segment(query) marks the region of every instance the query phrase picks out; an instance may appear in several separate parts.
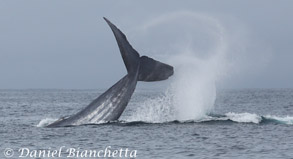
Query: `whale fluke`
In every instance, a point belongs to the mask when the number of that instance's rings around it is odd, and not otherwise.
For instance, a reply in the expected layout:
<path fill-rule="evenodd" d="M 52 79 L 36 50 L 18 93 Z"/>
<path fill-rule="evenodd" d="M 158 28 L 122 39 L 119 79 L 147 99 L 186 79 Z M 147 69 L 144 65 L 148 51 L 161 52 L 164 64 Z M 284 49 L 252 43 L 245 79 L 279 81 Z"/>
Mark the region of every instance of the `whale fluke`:
<path fill-rule="evenodd" d="M 173 67 L 169 65 L 155 60 L 146 56 L 142 56 L 140 59 L 140 66 L 138 78 L 138 81 L 144 81 L 148 82 L 153 81 L 158 81 L 165 80 L 172 75 L 173 75 L 174 71 L 173 72 Z"/>
<path fill-rule="evenodd" d="M 158 81 L 165 80 L 172 75 L 173 75 L 174 71 L 173 72 L 173 67 L 169 65 L 155 60 L 146 56 L 141 56 L 139 60 L 139 53 L 131 46 L 126 37 L 115 25 L 110 22 L 107 18 L 103 17 L 104 19 L 108 24 L 113 32 L 120 50 L 120 51 L 128 72 L 132 72 L 132 71 L 139 62 L 140 64 L 139 73 L 138 77 L 138 81 Z"/>
<path fill-rule="evenodd" d="M 127 74 L 110 88 L 105 92 L 94 100 L 86 107 L 79 112 L 67 118 L 62 118 L 51 124 L 46 127 L 55 127 L 75 125 L 95 123 L 103 121 L 105 122 L 118 120 L 121 115 L 125 109 L 136 87 L 137 81 L 158 81 L 167 79 L 169 76 L 173 75 L 173 67 L 169 65 L 155 60 L 146 56 L 140 56 L 138 52 L 131 46 L 126 37 L 115 25 L 111 23 L 108 19 L 104 18 L 112 30 L 115 37 L 122 57 L 127 70 Z"/>
<path fill-rule="evenodd" d="M 126 37 L 119 29 L 106 18 L 104 16 L 104 20 L 107 22 L 111 29 L 116 39 L 119 49 L 128 73 L 135 72 L 136 69 L 139 64 L 140 60 L 139 61 L 140 56 L 138 52 L 131 46 Z"/>

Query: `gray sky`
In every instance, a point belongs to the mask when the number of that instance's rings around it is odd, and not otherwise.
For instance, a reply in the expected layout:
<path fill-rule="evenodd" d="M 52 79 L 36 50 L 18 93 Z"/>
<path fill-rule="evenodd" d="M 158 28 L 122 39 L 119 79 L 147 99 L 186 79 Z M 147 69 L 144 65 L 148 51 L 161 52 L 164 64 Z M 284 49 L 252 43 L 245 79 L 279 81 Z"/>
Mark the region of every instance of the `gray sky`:
<path fill-rule="evenodd" d="M 0 0 L 0 89 L 47 88 L 65 88 L 74 89 L 78 88 L 85 89 L 107 88 L 127 74 L 112 33 L 101 17 L 105 16 L 109 19 L 128 35 L 133 46 L 139 51 L 145 49 L 136 46 L 135 38 L 131 38 L 131 30 L 145 21 L 164 14 L 180 11 L 198 12 L 217 17 L 231 28 L 241 25 L 249 32 L 250 43 L 260 44 L 256 50 L 261 54 L 253 55 L 249 54 L 249 58 L 256 63 L 263 58 L 269 58 L 268 62 L 257 69 L 246 69 L 233 77 L 228 78 L 224 87 L 231 88 L 293 88 L 293 71 L 292 67 L 293 51 L 293 1 L 287 0 L 223 0 L 219 1 L 209 0 L 196 1 L 192 0 L 163 0 L 135 1 L 89 0 L 85 1 L 79 0 L 48 0 L 44 1 L 34 0 L 19 1 L 5 0 Z M 147 46 L 152 47 L 151 39 L 146 39 Z M 137 40 L 141 42 L 142 38 Z"/>

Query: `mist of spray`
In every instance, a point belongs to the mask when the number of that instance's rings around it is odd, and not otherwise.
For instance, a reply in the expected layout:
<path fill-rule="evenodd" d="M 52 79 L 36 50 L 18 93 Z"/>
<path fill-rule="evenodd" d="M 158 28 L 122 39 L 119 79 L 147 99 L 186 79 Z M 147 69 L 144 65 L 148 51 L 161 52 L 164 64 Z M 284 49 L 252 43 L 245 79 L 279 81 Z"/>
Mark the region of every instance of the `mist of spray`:
<path fill-rule="evenodd" d="M 188 120 L 200 120 L 210 113 L 213 109 L 216 96 L 216 84 L 226 73 L 230 66 L 227 57 L 229 45 L 229 41 L 225 30 L 221 23 L 216 19 L 206 15 L 192 12 L 178 12 L 165 15 L 153 19 L 142 26 L 130 37 L 136 41 L 135 45 L 142 54 L 160 55 L 155 57 L 155 59 L 166 62 L 175 68 L 174 76 L 169 79 L 170 83 L 163 95 L 141 102 L 135 112 L 125 120 L 129 121 L 163 122 L 177 120 L 183 121 Z"/>

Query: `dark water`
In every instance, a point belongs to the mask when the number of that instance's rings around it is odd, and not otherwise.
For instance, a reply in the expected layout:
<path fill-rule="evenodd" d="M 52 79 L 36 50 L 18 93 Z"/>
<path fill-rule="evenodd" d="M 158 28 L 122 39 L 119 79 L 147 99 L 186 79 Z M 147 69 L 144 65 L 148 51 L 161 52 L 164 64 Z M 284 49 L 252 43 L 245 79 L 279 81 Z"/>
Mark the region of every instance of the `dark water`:
<path fill-rule="evenodd" d="M 125 121 L 96 125 L 87 125 L 71 127 L 53 128 L 46 128 L 42 127 L 47 123 L 62 116 L 73 114 L 85 106 L 104 90 L 0 90 L 0 134 L 1 150 L 0 157 L 5 158 L 4 153 L 5 149 L 10 148 L 14 150 L 14 156 L 11 158 L 19 158 L 20 152 L 17 151 L 21 148 L 28 148 L 31 152 L 34 150 L 59 150 L 63 145 L 60 158 L 67 158 L 68 153 L 65 151 L 69 148 L 74 148 L 81 151 L 88 150 L 105 150 L 106 146 L 111 146 L 111 151 L 128 148 L 132 153 L 136 150 L 136 158 L 194 158 L 198 159 L 203 158 L 274 158 L 293 158 L 293 89 L 247 89 L 243 90 L 223 90 L 217 92 L 217 98 L 213 114 L 201 120 L 195 121 L 173 121 L 162 123 L 147 123 L 139 121 L 135 121 L 129 122 Z M 123 115 L 122 119 L 134 113 L 132 110 L 140 107 L 139 102 L 153 96 L 157 96 L 159 92 L 147 90 L 137 90 Z M 89 157 L 78 157 L 80 158 L 91 158 Z"/>

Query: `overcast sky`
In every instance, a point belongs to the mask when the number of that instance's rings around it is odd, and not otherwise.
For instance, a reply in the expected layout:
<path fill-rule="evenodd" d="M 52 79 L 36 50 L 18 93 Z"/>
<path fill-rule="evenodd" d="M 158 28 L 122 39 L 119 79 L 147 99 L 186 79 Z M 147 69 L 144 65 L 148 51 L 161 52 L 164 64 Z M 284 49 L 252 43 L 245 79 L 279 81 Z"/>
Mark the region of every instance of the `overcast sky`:
<path fill-rule="evenodd" d="M 0 89 L 51 88 L 80 89 L 87 89 L 108 88 L 127 73 L 119 53 L 118 48 L 112 33 L 102 18 L 104 16 L 109 19 L 128 35 L 135 47 L 136 42 L 132 30 L 146 21 L 159 16 L 180 11 L 185 11 L 205 14 L 217 18 L 229 27 L 228 29 L 239 28 L 245 28 L 251 42 L 258 44 L 257 49 L 260 54 L 255 55 L 256 59 L 249 53 L 249 58 L 256 63 L 264 63 L 262 57 L 268 60 L 255 71 L 247 69 L 241 73 L 227 79 L 226 88 L 293 88 L 293 22 L 292 18 L 293 12 L 293 1 L 287 0 L 223 0 L 219 1 L 211 0 L 175 0 L 149 0 L 145 1 L 133 0 L 116 1 L 108 0 L 61 0 L 48 0 L 44 1 L 34 0 L 19 1 L 7 0 L 0 0 Z M 152 47 L 152 39 L 146 39 L 146 46 Z M 144 50 L 140 45 L 137 50 Z"/>

